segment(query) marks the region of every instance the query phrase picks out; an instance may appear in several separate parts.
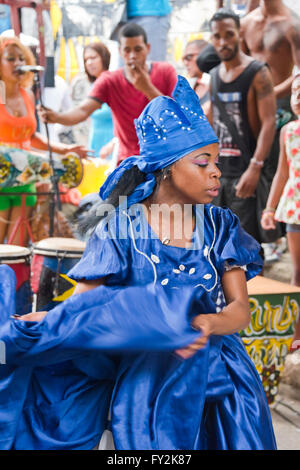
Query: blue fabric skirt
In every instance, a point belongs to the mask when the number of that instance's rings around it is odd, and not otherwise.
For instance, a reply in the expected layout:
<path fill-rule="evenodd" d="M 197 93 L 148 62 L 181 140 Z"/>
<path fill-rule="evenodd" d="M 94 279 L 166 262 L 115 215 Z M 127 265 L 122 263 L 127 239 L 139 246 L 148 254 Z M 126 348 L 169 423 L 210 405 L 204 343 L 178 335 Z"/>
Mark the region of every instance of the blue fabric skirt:
<path fill-rule="evenodd" d="M 0 339 L 5 346 L 6 362 L 0 366 L 0 449 L 51 449 L 59 450 L 93 449 L 107 426 L 108 413 L 111 408 L 111 424 L 115 445 L 117 450 L 169 449 L 248 449 L 255 450 L 275 449 L 276 445 L 268 406 L 260 379 L 238 335 L 212 336 L 208 345 L 189 359 L 183 361 L 173 351 L 194 341 L 200 335 L 189 326 L 194 312 L 212 312 L 214 307 L 206 293 L 199 295 L 192 289 L 185 288 L 181 291 L 147 286 L 116 288 L 101 286 L 86 293 L 74 296 L 49 312 L 42 322 L 25 322 L 9 318 L 15 307 L 14 291 L 15 285 L 14 272 L 7 266 L 0 266 Z M 139 307 L 140 316 L 134 309 L 134 305 Z"/>

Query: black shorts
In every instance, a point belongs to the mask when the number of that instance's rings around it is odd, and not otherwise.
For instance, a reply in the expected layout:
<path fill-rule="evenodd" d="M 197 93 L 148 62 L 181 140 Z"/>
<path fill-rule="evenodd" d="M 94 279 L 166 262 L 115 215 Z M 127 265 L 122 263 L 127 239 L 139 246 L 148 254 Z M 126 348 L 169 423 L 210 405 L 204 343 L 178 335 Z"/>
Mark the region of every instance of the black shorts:
<path fill-rule="evenodd" d="M 237 215 L 244 230 L 251 235 L 261 244 L 260 234 L 258 224 L 256 197 L 245 198 L 240 198 L 236 196 L 236 186 L 240 178 L 235 178 L 221 177 L 221 187 L 218 196 L 211 202 L 216 206 L 229 208 L 233 213 Z"/>

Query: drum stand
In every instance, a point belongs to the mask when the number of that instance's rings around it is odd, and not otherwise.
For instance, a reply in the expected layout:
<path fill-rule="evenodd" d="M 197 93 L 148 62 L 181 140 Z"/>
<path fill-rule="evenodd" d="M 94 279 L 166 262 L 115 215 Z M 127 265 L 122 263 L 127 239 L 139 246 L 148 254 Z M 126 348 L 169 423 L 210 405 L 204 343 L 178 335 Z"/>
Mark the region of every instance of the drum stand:
<path fill-rule="evenodd" d="M 41 196 L 50 196 L 50 207 L 55 208 L 55 202 L 56 192 L 27 192 L 7 192 L 1 191 L 0 196 L 21 196 L 21 214 L 17 219 L 15 223 L 14 227 L 10 236 L 7 240 L 7 244 L 12 244 L 18 230 L 20 230 L 20 246 L 24 246 L 24 242 L 25 228 L 27 228 L 30 240 L 33 242 L 33 237 L 29 221 L 26 215 L 25 206 L 26 208 L 26 196 L 32 195 Z M 50 219 L 49 236 L 52 237 L 54 229 L 54 213 L 52 219 L 50 214 Z"/>
<path fill-rule="evenodd" d="M 25 210 L 26 194 L 28 195 L 28 193 L 18 193 L 21 194 L 21 214 L 18 218 L 16 222 L 12 232 L 8 240 L 7 241 L 8 244 L 11 244 L 15 237 L 18 229 L 20 229 L 20 245 L 23 246 L 24 240 L 24 236 L 25 232 L 24 229 L 26 226 L 30 238 L 33 242 L 33 238 L 31 228 L 28 220 L 26 216 Z M 6 193 L 9 194 L 13 194 L 11 193 Z"/>
<path fill-rule="evenodd" d="M 61 211 L 61 206 L 60 195 L 58 185 L 58 178 L 55 174 L 52 150 L 50 143 L 48 124 L 47 122 L 44 123 L 45 127 L 47 140 L 47 144 L 49 153 L 49 160 L 50 166 L 52 170 L 51 182 L 54 190 L 52 194 L 50 201 L 50 211 L 49 209 L 50 223 L 49 236 L 52 237 L 54 232 L 54 217 L 56 206 L 57 204 L 57 209 Z M 38 98 L 41 106 L 43 107 L 40 80 L 38 71 L 34 71 L 34 83 L 38 92 Z"/>

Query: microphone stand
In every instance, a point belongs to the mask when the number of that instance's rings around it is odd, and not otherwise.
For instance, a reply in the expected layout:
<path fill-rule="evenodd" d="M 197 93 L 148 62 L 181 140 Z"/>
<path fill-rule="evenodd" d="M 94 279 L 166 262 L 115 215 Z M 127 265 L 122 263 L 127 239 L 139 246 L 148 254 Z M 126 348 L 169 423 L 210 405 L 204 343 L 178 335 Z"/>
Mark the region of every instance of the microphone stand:
<path fill-rule="evenodd" d="M 49 154 L 49 158 L 50 166 L 52 170 L 51 182 L 53 186 L 53 190 L 50 194 L 49 216 L 50 219 L 49 236 L 52 237 L 54 232 L 54 226 L 55 206 L 57 205 L 58 210 L 61 210 L 61 205 L 59 189 L 58 185 L 58 181 L 59 177 L 55 175 L 52 148 L 50 143 L 48 123 L 46 122 L 44 123 L 46 132 L 47 143 Z M 39 73 L 39 71 L 34 71 L 34 82 L 36 89 L 38 92 L 38 96 L 40 104 L 43 107 L 41 88 Z"/>

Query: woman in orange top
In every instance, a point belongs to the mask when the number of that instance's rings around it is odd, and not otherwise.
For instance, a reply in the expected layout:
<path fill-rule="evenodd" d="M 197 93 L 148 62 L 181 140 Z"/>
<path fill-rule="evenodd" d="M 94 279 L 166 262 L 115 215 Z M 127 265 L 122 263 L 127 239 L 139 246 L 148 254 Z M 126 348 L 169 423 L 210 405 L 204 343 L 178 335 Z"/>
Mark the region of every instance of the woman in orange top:
<path fill-rule="evenodd" d="M 22 44 L 17 37 L 10 38 L 0 37 L 0 75 L 1 83 L 0 112 L 0 144 L 17 148 L 46 150 L 48 149 L 47 140 L 40 134 L 36 132 L 35 103 L 34 96 L 31 90 L 33 74 L 29 72 L 22 74 L 18 73 L 17 68 L 23 65 L 33 65 L 35 60 L 31 50 Z M 21 186 L 0 189 L 0 243 L 9 238 L 14 226 L 14 222 L 19 218 L 21 211 L 21 196 L 1 196 L 1 192 L 25 192 L 32 193 L 36 192 L 35 183 Z M 69 151 L 76 151 L 81 157 L 85 156 L 86 151 L 82 146 L 59 144 L 54 144 L 51 149 L 56 153 L 63 154 Z M 26 199 L 26 217 L 29 217 L 36 202 L 36 195 L 28 195 Z M 20 245 L 19 234 L 18 233 L 12 243 Z"/>

